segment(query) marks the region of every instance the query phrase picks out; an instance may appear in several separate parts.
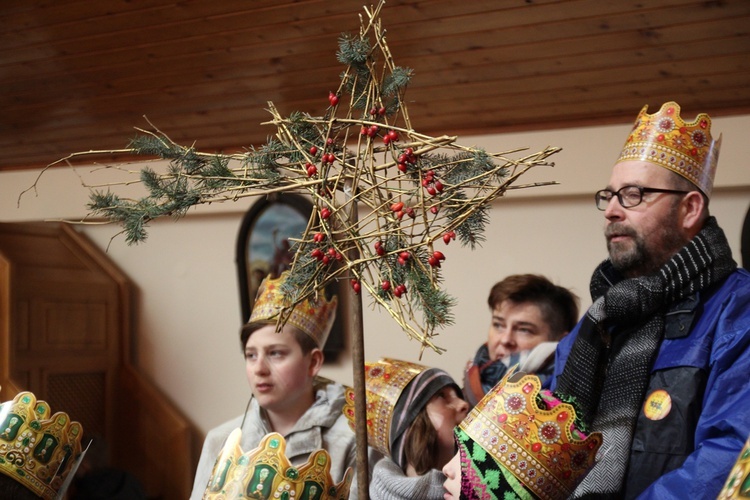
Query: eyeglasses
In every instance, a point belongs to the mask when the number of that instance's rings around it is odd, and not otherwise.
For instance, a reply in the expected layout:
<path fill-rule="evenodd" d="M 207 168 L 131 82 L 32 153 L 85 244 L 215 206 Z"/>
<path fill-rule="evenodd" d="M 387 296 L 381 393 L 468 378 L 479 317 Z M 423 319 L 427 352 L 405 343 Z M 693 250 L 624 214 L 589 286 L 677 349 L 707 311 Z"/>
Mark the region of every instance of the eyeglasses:
<path fill-rule="evenodd" d="M 686 194 L 691 191 L 688 191 L 651 188 L 629 185 L 623 187 L 616 191 L 607 189 L 601 190 L 595 193 L 595 200 L 597 208 L 602 211 L 606 210 L 609 203 L 613 196 L 617 197 L 620 204 L 623 208 L 632 208 L 639 205 L 643 200 L 643 193 L 657 193 Z"/>

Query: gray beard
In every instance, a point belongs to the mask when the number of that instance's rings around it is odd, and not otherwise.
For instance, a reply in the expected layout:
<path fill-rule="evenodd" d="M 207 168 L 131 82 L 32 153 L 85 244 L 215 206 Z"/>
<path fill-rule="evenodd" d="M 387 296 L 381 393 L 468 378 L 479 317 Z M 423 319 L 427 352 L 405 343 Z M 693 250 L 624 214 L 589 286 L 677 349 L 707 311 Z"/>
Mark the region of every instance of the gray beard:
<path fill-rule="evenodd" d="M 613 243 L 607 239 L 607 247 L 613 267 L 624 276 L 629 278 L 647 275 L 657 271 L 664 264 L 680 249 L 689 242 L 674 226 L 665 226 L 662 231 L 659 244 L 649 250 L 644 239 L 633 231 L 629 230 L 625 233 L 632 238 L 629 242 L 621 243 Z"/>

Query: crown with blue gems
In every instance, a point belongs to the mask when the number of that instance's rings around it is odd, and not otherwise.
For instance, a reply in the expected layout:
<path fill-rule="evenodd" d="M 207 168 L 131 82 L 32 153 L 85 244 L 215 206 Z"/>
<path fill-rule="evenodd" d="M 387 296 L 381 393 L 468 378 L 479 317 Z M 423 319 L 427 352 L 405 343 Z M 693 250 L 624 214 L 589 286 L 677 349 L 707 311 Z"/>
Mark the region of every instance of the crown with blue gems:
<path fill-rule="evenodd" d="M 245 453 L 240 448 L 241 430 L 237 428 L 231 432 L 218 457 L 203 497 L 204 500 L 223 500 L 243 498 L 255 499 L 294 500 L 347 500 L 353 476 L 351 468 L 347 469 L 341 482 L 336 484 L 330 476 L 331 460 L 329 454 L 323 448 L 311 454 L 306 463 L 298 467 L 292 465 L 285 455 L 286 442 L 280 433 L 270 433 L 262 438 L 257 448 Z"/>
<path fill-rule="evenodd" d="M 666 168 L 680 175 L 695 184 L 707 197 L 711 196 L 718 160 L 721 138 L 714 140 L 711 135 L 711 118 L 705 113 L 698 114 L 693 122 L 686 122 L 680 116 L 680 106 L 675 102 L 667 102 L 662 105 L 659 111 L 651 115 L 647 113 L 648 105 L 643 107 L 636 120 L 617 162 L 632 160 L 647 161 Z"/>
<path fill-rule="evenodd" d="M 12 478 L 40 497 L 46 499 L 56 498 L 64 492 L 80 462 L 81 452 L 82 427 L 80 423 L 72 421 L 65 412 L 52 413 L 47 402 L 38 400 L 32 392 L 20 392 L 15 398 L 0 405 L 0 473 Z"/>
<path fill-rule="evenodd" d="M 266 278 L 261 284 L 248 324 L 277 324 L 281 318 L 286 317 L 285 324 L 293 325 L 313 339 L 319 348 L 323 349 L 336 317 L 337 298 L 335 294 L 329 301 L 325 299 L 322 292 L 316 300 L 306 299 L 298 303 L 292 310 L 288 294 L 283 293 L 282 286 L 288 275 L 287 270 L 276 279 Z"/>
<path fill-rule="evenodd" d="M 541 382 L 537 376 L 520 373 L 515 374 L 517 365 L 510 369 L 504 378 L 486 394 L 458 426 L 465 433 L 500 465 L 539 498 L 549 500 L 569 497 L 579 482 L 594 464 L 596 454 L 602 442 L 601 433 L 584 434 L 576 426 L 576 412 L 572 405 L 561 401 L 549 391 L 541 391 Z"/>

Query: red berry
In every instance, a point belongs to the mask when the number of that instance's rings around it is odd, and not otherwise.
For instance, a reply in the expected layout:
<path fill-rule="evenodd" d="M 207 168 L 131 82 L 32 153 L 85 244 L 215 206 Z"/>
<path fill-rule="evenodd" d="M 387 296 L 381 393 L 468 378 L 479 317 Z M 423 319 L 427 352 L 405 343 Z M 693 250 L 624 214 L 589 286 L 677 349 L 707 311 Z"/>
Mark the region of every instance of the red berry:
<path fill-rule="evenodd" d="M 408 260 L 410 257 L 410 253 L 406 251 L 404 251 L 399 254 L 399 257 L 405 260 Z"/>
<path fill-rule="evenodd" d="M 332 107 L 337 105 L 339 101 L 339 97 L 335 95 L 334 95 L 329 98 L 329 101 Z"/>
<path fill-rule="evenodd" d="M 374 247 L 375 249 L 380 248 L 382 245 L 382 241 L 378 240 L 376 242 L 375 240 Z"/>
<path fill-rule="evenodd" d="M 392 204 L 391 207 L 390 207 L 393 212 L 401 211 L 403 209 L 404 205 L 404 203 L 403 202 L 399 202 Z"/>
<path fill-rule="evenodd" d="M 406 216 L 407 214 L 410 218 L 414 219 L 416 216 L 414 209 L 411 207 L 407 207 L 405 210 Z"/>
<path fill-rule="evenodd" d="M 386 291 L 390 290 L 391 286 L 390 282 L 387 280 L 386 280 L 382 282 L 381 285 L 382 290 Z"/>
<path fill-rule="evenodd" d="M 323 257 L 323 252 L 318 248 L 312 249 L 311 256 L 319 260 Z"/>
<path fill-rule="evenodd" d="M 443 184 L 438 180 L 439 181 L 435 181 L 435 187 L 438 192 L 442 192 L 444 188 Z"/>
<path fill-rule="evenodd" d="M 425 190 L 432 196 L 436 195 L 437 193 L 437 192 L 435 188 L 436 187 L 430 186 Z"/>
<path fill-rule="evenodd" d="M 359 282 L 357 281 L 353 281 L 352 286 L 353 290 L 355 294 L 359 294 L 361 290 L 361 286 Z"/>
<path fill-rule="evenodd" d="M 368 135 L 368 128 L 366 126 L 362 126 L 360 134 L 363 135 Z"/>
<path fill-rule="evenodd" d="M 307 169 L 307 173 L 309 177 L 310 177 L 314 176 L 317 172 L 317 167 L 314 165 L 310 165 Z"/>
<path fill-rule="evenodd" d="M 398 133 L 394 130 L 389 130 L 387 136 L 391 141 L 398 141 Z"/>
<path fill-rule="evenodd" d="M 314 239 L 315 242 L 322 242 L 325 238 L 325 234 L 321 232 L 319 232 L 315 234 L 313 239 Z"/>
<path fill-rule="evenodd" d="M 314 156 L 317 154 L 318 148 L 315 146 L 311 146 L 309 150 L 310 154 Z"/>
<path fill-rule="evenodd" d="M 380 256 L 381 256 L 385 255 L 386 251 L 383 247 L 377 247 L 376 249 L 376 253 Z"/>
<path fill-rule="evenodd" d="M 400 257 L 398 257 L 397 260 L 399 264 L 403 266 L 406 265 L 406 261 Z"/>
<path fill-rule="evenodd" d="M 391 142 L 391 140 L 388 135 L 387 135 L 383 137 L 383 142 L 386 146 L 387 145 Z"/>
<path fill-rule="evenodd" d="M 378 110 L 378 114 L 382 116 L 386 114 L 386 108 L 381 106 Z"/>
<path fill-rule="evenodd" d="M 397 158 L 398 163 L 406 163 L 408 159 L 408 157 L 406 154 L 402 153 Z"/>
<path fill-rule="evenodd" d="M 334 258 L 337 252 L 334 247 L 330 247 L 328 250 L 329 257 L 330 256 Z"/>
<path fill-rule="evenodd" d="M 321 260 L 322 260 L 322 263 L 328 265 L 330 261 L 330 258 L 328 256 L 324 255 Z"/>
<path fill-rule="evenodd" d="M 444 233 L 442 237 L 445 244 L 447 245 L 449 244 L 451 240 L 451 236 L 450 233 Z"/>
<path fill-rule="evenodd" d="M 336 252 L 334 257 L 337 261 L 341 261 L 343 259 L 343 255 L 339 252 Z"/>
<path fill-rule="evenodd" d="M 436 214 L 438 213 L 438 207 L 435 205 L 431 207 L 430 208 L 431 213 Z"/>
<path fill-rule="evenodd" d="M 414 155 L 413 154 L 413 149 L 411 148 L 406 148 L 404 151 L 404 153 L 408 156 Z"/>
<path fill-rule="evenodd" d="M 437 251 L 434 251 L 433 256 L 434 257 L 439 260 L 445 260 L 445 257 L 443 253 L 439 251 L 435 250 Z"/>
<path fill-rule="evenodd" d="M 407 165 L 404 163 L 398 163 L 397 168 L 402 172 L 406 173 L 408 169 Z"/>
<path fill-rule="evenodd" d="M 432 256 L 428 258 L 428 262 L 430 266 L 435 267 L 440 267 L 440 263 L 438 259 L 437 259 L 433 256 Z"/>
<path fill-rule="evenodd" d="M 374 107 L 370 109 L 369 114 L 374 116 L 374 115 L 378 113 L 378 110 Z"/>
<path fill-rule="evenodd" d="M 327 145 L 332 145 L 334 141 L 333 138 L 329 137 L 326 141 Z"/>
<path fill-rule="evenodd" d="M 324 207 L 324 208 L 321 209 L 320 214 L 321 218 L 323 219 L 327 219 L 330 217 L 331 213 L 329 209 Z"/>
<path fill-rule="evenodd" d="M 404 212 L 402 211 L 397 211 L 395 214 L 396 218 L 400 220 L 403 218 Z"/>

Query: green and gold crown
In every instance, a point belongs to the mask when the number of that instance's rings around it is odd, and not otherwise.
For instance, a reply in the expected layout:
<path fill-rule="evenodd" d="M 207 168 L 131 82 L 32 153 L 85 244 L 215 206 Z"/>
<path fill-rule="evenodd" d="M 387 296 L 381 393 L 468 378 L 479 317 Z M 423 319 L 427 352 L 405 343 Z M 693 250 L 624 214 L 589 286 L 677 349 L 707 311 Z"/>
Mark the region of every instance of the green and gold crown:
<path fill-rule="evenodd" d="M 393 412 L 401 394 L 409 383 L 419 374 L 429 368 L 418 364 L 394 359 L 384 358 L 375 363 L 365 363 L 366 410 L 368 445 L 374 448 L 385 455 L 390 455 L 390 437 Z M 346 401 L 342 411 L 349 421 L 350 427 L 355 430 L 354 389 L 346 387 Z"/>
<path fill-rule="evenodd" d="M 586 436 L 575 428 L 576 413 L 572 406 L 553 397 L 554 405 L 541 404 L 547 409 L 541 408 L 537 401 L 540 396 L 541 382 L 537 376 L 518 374 L 514 377 L 514 366 L 499 383 L 489 391 L 462 422 L 459 427 L 519 481 L 541 499 L 568 498 L 578 483 L 593 465 L 602 440 L 601 433 L 592 433 Z"/>
<path fill-rule="evenodd" d="M 277 279 L 266 278 L 261 284 L 248 324 L 276 324 L 281 315 L 289 314 L 285 324 L 293 325 L 312 338 L 318 347 L 322 349 L 327 339 L 336 316 L 337 298 L 335 294 L 329 301 L 321 294 L 317 300 L 307 299 L 299 303 L 290 311 L 291 304 L 288 296 L 283 293 L 282 286 L 288 275 L 287 270 Z"/>
<path fill-rule="evenodd" d="M 748 439 L 740 453 L 724 485 L 716 500 L 722 500 L 750 498 L 750 439 Z"/>
<path fill-rule="evenodd" d="M 13 400 L 0 404 L 0 472 L 14 479 L 42 498 L 53 499 L 65 485 L 69 484 L 68 476 L 73 474 L 81 455 L 82 427 L 80 423 L 71 421 L 67 413 L 59 412 L 52 415 L 49 405 L 44 401 L 38 401 L 32 392 L 20 392 Z"/>
<path fill-rule="evenodd" d="M 203 496 L 203 500 L 219 500 L 243 498 L 285 500 L 344 500 L 348 498 L 353 475 L 351 468 L 347 469 L 341 482 L 336 485 L 330 476 L 331 460 L 328 452 L 322 449 L 311 454 L 306 463 L 298 467 L 292 466 L 285 454 L 286 442 L 281 434 L 271 432 L 262 438 L 257 448 L 244 454 L 240 446 L 242 432 L 238 427 L 229 436 L 216 462 L 210 479 Z"/>
<path fill-rule="evenodd" d="M 691 122 L 685 122 L 680 116 L 680 106 L 674 102 L 668 102 L 663 104 L 660 110 L 651 115 L 646 113 L 648 106 L 643 107 L 621 152 L 618 161 L 638 160 L 651 162 L 671 170 L 692 182 L 709 198 L 711 194 L 717 165 L 721 139 L 713 140 L 711 134 L 711 119 L 707 114 L 701 113 Z"/>

